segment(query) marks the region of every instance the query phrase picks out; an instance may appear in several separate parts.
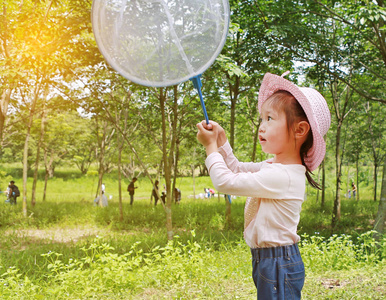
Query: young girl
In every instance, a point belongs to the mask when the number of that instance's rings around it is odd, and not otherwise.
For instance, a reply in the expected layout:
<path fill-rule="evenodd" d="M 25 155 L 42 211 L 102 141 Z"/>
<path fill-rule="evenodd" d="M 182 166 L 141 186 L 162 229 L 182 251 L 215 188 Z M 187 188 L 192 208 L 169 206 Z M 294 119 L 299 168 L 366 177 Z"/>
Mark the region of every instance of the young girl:
<path fill-rule="evenodd" d="M 301 88 L 280 76 L 267 73 L 264 77 L 258 98 L 258 107 L 261 118 L 261 124 L 259 128 L 259 140 L 263 151 L 274 155 L 274 158 L 258 163 L 240 163 L 233 154 L 222 127 L 212 120 L 208 125 L 204 122 L 197 124 L 198 130 L 197 138 L 206 149 L 207 156 L 206 165 L 215 188 L 221 193 L 248 197 L 245 206 L 244 239 L 251 249 L 254 282 L 257 288 L 258 299 L 300 299 L 305 276 L 304 267 L 298 246 L 300 238 L 297 234 L 297 226 L 299 222 L 301 207 L 304 198 L 306 177 L 312 186 L 319 188 L 318 184 L 311 178 L 310 173 L 319 166 L 325 156 L 325 143 L 323 137 L 327 132 L 331 122 L 330 113 L 325 99 L 313 88 Z"/>

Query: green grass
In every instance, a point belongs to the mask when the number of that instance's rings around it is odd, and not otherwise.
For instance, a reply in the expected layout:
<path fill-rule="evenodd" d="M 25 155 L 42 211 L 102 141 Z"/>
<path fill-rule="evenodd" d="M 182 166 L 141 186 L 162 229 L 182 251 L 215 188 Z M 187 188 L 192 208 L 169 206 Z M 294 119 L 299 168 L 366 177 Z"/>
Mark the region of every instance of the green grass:
<path fill-rule="evenodd" d="M 23 275 L 15 268 L 7 268 L 0 280 L 0 292 L 3 298 L 12 299 L 68 299 L 236 299 L 255 299 L 255 291 L 250 275 L 250 254 L 244 242 L 225 242 L 217 244 L 217 249 L 196 241 L 194 231 L 189 240 L 183 242 L 178 238 L 164 246 L 157 246 L 145 253 L 138 243 L 132 243 L 128 251 L 121 255 L 100 237 L 80 248 L 81 256 L 67 259 L 61 253 L 50 251 L 42 254 L 43 261 L 35 265 L 40 267 L 41 277 L 31 280 Z M 383 265 L 385 258 L 376 253 L 377 259 L 372 258 L 372 254 L 360 248 L 349 251 L 360 256 L 356 258 L 351 255 L 339 265 L 332 265 L 330 260 L 341 256 L 342 251 L 351 250 L 346 243 L 350 240 L 337 237 L 329 240 L 322 246 L 309 241 L 300 245 L 307 271 L 306 283 L 303 293 L 304 299 L 382 299 L 386 293 L 384 283 L 386 275 Z"/>
<path fill-rule="evenodd" d="M 223 198 L 201 199 L 192 200 L 193 188 L 191 178 L 179 178 L 177 184 L 183 195 L 180 205 L 172 205 L 174 240 L 168 243 L 166 239 L 165 214 L 161 205 L 150 205 L 151 184 L 147 178 L 139 178 L 134 206 L 130 207 L 126 179 L 123 194 L 123 221 L 119 220 L 118 184 L 114 176 L 105 176 L 106 194 L 113 196 L 106 208 L 94 207 L 92 203 L 96 190 L 97 178 L 92 176 L 71 176 L 71 172 L 64 172 L 49 181 L 46 203 L 41 201 L 43 182 L 38 182 L 37 204 L 32 208 L 28 202 L 28 213 L 26 218 L 22 215 L 20 199 L 16 207 L 0 202 L 0 299 L 256 299 L 256 291 L 251 277 L 250 252 L 242 238 L 244 197 L 233 199 L 231 222 L 226 224 L 224 216 L 225 207 Z M 330 197 L 323 208 L 315 200 L 314 194 L 310 194 L 303 206 L 298 232 L 302 237 L 301 249 L 307 276 L 302 299 L 382 299 L 386 297 L 386 272 L 384 266 L 386 255 L 386 241 L 375 242 L 370 231 L 378 208 L 378 203 L 368 200 L 357 202 L 345 198 L 342 202 L 342 218 L 332 233 L 330 226 L 333 202 Z M 209 177 L 200 177 L 195 180 L 196 195 L 211 185 Z M 21 186 L 18 178 L 16 183 Z"/>

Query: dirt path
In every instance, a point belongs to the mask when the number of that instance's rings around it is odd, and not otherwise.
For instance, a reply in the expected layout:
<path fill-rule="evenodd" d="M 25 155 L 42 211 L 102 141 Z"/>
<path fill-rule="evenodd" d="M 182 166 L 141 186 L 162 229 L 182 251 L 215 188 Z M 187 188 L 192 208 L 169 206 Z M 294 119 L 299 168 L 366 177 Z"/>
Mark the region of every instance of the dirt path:
<path fill-rule="evenodd" d="M 99 235 L 105 235 L 108 231 L 108 229 L 98 228 L 94 226 L 80 226 L 78 227 L 68 228 L 64 228 L 56 227 L 58 228 L 40 229 L 24 229 L 8 230 L 4 232 L 4 235 L 8 241 L 12 240 L 13 249 L 23 250 L 31 243 L 37 244 L 62 243 L 75 243 L 81 240 L 86 238 L 95 237 Z"/>

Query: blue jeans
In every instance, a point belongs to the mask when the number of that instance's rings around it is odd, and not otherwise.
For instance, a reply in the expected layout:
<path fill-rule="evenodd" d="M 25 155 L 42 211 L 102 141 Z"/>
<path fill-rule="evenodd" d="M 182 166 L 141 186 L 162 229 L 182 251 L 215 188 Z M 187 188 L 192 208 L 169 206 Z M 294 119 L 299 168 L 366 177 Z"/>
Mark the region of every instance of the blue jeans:
<path fill-rule="evenodd" d="M 303 262 L 297 244 L 292 245 L 266 248 L 259 248 L 251 249 L 253 271 L 252 276 L 257 289 L 257 299 L 266 300 L 294 300 L 301 299 L 301 291 L 303 287 L 305 278 L 305 271 Z"/>

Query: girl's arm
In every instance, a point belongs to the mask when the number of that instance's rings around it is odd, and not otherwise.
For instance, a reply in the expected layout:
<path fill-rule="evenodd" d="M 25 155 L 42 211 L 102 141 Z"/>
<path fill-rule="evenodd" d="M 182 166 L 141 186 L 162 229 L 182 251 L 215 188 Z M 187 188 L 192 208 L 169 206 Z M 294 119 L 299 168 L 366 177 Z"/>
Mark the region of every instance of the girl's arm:
<path fill-rule="evenodd" d="M 198 129 L 197 138 L 200 143 L 205 147 L 207 156 L 215 152 L 217 152 L 217 140 L 218 134 L 217 127 L 212 127 L 211 124 L 206 124 L 203 120 L 203 122 L 196 124 L 196 125 Z"/>
<path fill-rule="evenodd" d="M 218 151 L 223 157 L 226 164 L 230 170 L 234 173 L 252 172 L 256 172 L 260 170 L 261 163 L 256 163 L 250 162 L 246 163 L 237 161 L 239 160 L 234 156 L 233 151 L 228 141 L 226 136 L 225 131 L 217 122 L 211 120 L 207 125 L 205 121 L 201 121 L 199 129 L 203 128 L 209 131 L 215 131 L 217 134 L 217 149 L 211 151 L 207 151 L 207 155 Z M 213 148 L 213 142 L 212 145 Z"/>
<path fill-rule="evenodd" d="M 235 173 L 230 170 L 226 164 L 222 156 L 218 153 L 214 153 L 206 158 L 206 163 L 213 185 L 218 191 L 222 193 L 241 196 L 280 199 L 287 198 L 289 194 L 290 178 L 288 171 L 279 164 L 269 164 L 258 172 L 245 172 Z M 300 179 L 305 185 L 304 171 L 302 167 L 299 173 Z"/>
<path fill-rule="evenodd" d="M 258 172 L 260 169 L 262 164 L 261 162 L 257 163 L 251 162 L 241 162 L 237 159 L 233 153 L 233 151 L 228 141 L 226 141 L 226 143 L 218 149 L 218 151 L 223 157 L 225 162 L 228 167 L 233 173 Z"/>

